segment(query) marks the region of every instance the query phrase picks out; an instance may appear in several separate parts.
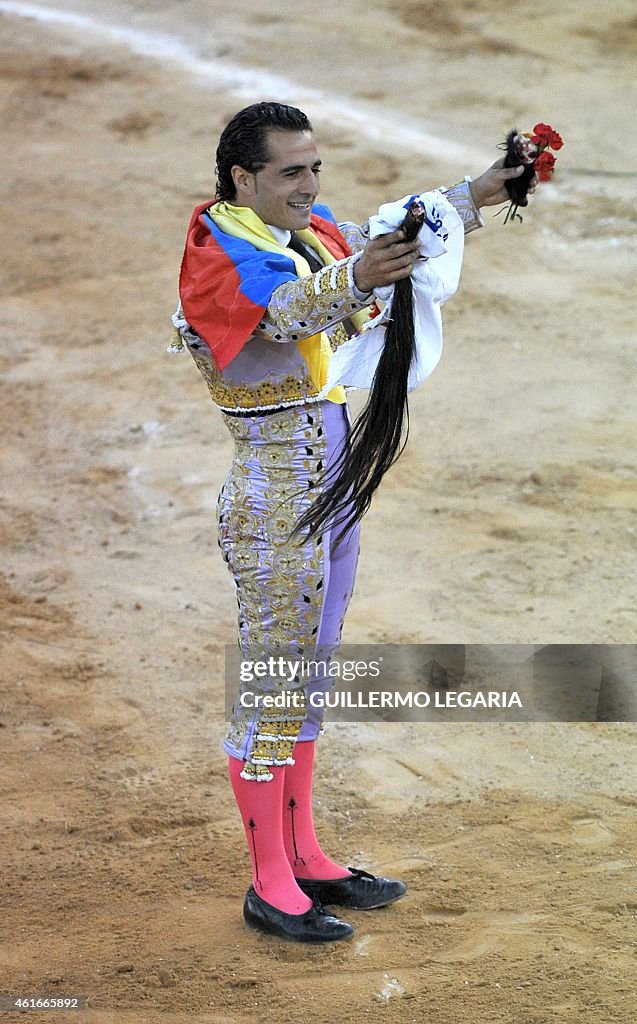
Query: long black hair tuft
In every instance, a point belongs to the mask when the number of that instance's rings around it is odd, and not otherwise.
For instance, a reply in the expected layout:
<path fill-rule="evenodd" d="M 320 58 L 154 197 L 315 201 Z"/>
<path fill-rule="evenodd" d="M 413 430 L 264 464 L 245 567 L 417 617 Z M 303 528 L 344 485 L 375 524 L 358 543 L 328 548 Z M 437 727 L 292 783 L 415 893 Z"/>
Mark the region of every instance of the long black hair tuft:
<path fill-rule="evenodd" d="M 415 351 L 412 284 L 409 276 L 395 283 L 390 322 L 386 328 L 384 346 L 373 380 L 367 402 L 354 423 L 348 438 L 333 466 L 318 481 L 321 492 L 297 523 L 293 535 L 318 535 L 328 528 L 340 528 L 336 543 L 364 516 L 383 477 L 404 450 L 409 433 L 408 378 Z M 413 200 L 401 225 L 405 241 L 414 241 L 423 223 L 426 210 L 421 203 Z"/>

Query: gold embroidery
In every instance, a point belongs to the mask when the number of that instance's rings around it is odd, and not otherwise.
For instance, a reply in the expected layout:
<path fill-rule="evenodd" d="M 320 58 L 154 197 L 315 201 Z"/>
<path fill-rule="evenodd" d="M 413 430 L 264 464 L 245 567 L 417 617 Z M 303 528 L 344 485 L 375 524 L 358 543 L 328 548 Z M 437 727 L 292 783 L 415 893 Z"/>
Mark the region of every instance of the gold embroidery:
<path fill-rule="evenodd" d="M 345 327 L 342 323 L 338 323 L 334 327 L 330 334 L 329 340 L 330 342 L 330 346 L 333 352 L 337 350 L 340 346 L 349 339 L 349 335 Z"/>
<path fill-rule="evenodd" d="M 292 756 L 294 745 L 294 739 L 285 739 L 281 740 L 256 740 L 252 748 L 249 760 L 255 764 L 268 765 L 277 765 L 294 764 L 294 760 Z"/>
<path fill-rule="evenodd" d="M 336 270 L 334 288 L 337 293 L 340 293 L 349 290 L 349 273 L 347 265 L 341 265 Z"/>
<path fill-rule="evenodd" d="M 292 332 L 295 326 L 306 320 L 312 315 L 315 302 L 314 277 L 310 275 L 281 285 L 274 292 L 267 311 L 268 318 L 277 329 L 284 333 Z"/>
<path fill-rule="evenodd" d="M 317 397 L 319 390 L 308 373 L 299 373 L 298 377 L 288 375 L 280 381 L 265 381 L 252 385 L 231 383 L 225 380 L 217 368 L 212 357 L 201 352 L 190 349 L 195 362 L 205 382 L 213 401 L 224 409 L 243 409 L 248 410 L 267 409 L 291 402 L 302 403 Z"/>
<path fill-rule="evenodd" d="M 252 780 L 259 781 L 270 781 L 274 778 L 267 766 L 253 764 L 252 762 L 246 761 L 246 762 L 240 776 L 250 781 Z"/>
<path fill-rule="evenodd" d="M 239 630 L 242 659 L 257 661 L 272 656 L 313 656 L 322 612 L 322 541 L 316 538 L 290 542 L 289 535 L 308 500 L 305 473 L 318 473 L 318 466 L 325 463 L 327 448 L 321 409 L 319 405 L 311 410 L 294 408 L 254 419 L 223 417 L 235 441 L 235 460 L 220 496 L 218 510 L 220 547 L 236 581 L 239 610 Z M 267 780 L 256 768 L 270 765 L 293 764 L 293 747 L 305 719 L 305 692 L 301 679 L 282 681 L 267 677 L 242 686 L 253 694 L 284 691 L 295 694 L 293 705 L 269 713 L 236 703 L 226 738 L 236 751 L 245 751 L 247 779 Z M 257 462 L 264 472 L 246 476 L 245 468 Z"/>

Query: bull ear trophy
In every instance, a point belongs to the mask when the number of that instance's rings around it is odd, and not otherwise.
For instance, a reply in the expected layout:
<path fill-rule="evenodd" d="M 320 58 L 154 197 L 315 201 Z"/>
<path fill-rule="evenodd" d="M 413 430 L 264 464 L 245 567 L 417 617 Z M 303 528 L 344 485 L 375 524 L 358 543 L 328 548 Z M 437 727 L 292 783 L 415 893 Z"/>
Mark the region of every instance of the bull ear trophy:
<path fill-rule="evenodd" d="M 520 133 L 515 127 L 509 132 L 504 143 L 499 147 L 506 151 L 504 167 L 524 166 L 524 172 L 517 178 L 508 180 L 505 185 L 512 202 L 508 205 L 504 222 L 522 220 L 517 208 L 528 206 L 527 192 L 533 178 L 536 173 L 540 181 L 549 181 L 555 168 L 556 158 L 547 150 L 552 149 L 556 151 L 563 147 L 563 139 L 550 125 L 539 123 L 534 126 L 533 132 Z"/>
<path fill-rule="evenodd" d="M 329 526 L 333 529 L 340 527 L 337 542 L 364 516 L 384 475 L 399 457 L 407 442 L 409 427 L 408 380 L 415 349 L 412 282 L 409 276 L 395 283 L 390 322 L 386 329 L 383 351 L 374 375 L 367 402 L 353 425 L 348 442 L 329 471 L 325 473 L 321 481 L 324 488 L 298 522 L 293 534 L 318 535 Z M 412 201 L 400 226 L 406 241 L 414 241 L 424 223 L 426 208 L 418 201 Z"/>

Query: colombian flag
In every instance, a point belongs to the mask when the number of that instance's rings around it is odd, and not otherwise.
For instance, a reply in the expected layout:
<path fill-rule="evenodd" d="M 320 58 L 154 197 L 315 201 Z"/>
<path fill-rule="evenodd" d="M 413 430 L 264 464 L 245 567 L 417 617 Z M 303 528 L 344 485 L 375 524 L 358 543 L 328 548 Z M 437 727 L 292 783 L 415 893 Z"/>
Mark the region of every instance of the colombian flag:
<path fill-rule="evenodd" d="M 185 318 L 209 347 L 218 369 L 222 371 L 246 343 L 263 317 L 275 288 L 300 276 L 297 267 L 299 256 L 279 245 L 265 225 L 251 209 L 223 203 L 208 203 L 195 209 L 190 223 L 181 267 L 179 291 Z M 351 252 L 327 206 L 314 205 L 309 229 L 297 233 L 330 262 L 348 257 Z"/>

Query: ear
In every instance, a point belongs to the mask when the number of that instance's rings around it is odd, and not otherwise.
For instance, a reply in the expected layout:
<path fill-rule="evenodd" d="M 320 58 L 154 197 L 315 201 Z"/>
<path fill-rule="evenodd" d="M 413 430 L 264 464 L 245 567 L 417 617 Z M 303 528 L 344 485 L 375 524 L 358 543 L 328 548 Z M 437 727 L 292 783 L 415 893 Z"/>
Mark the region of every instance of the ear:
<path fill-rule="evenodd" d="M 234 165 L 231 169 L 231 174 L 235 188 L 237 197 L 247 198 L 253 196 L 256 190 L 255 174 L 248 171 L 238 165 Z"/>

